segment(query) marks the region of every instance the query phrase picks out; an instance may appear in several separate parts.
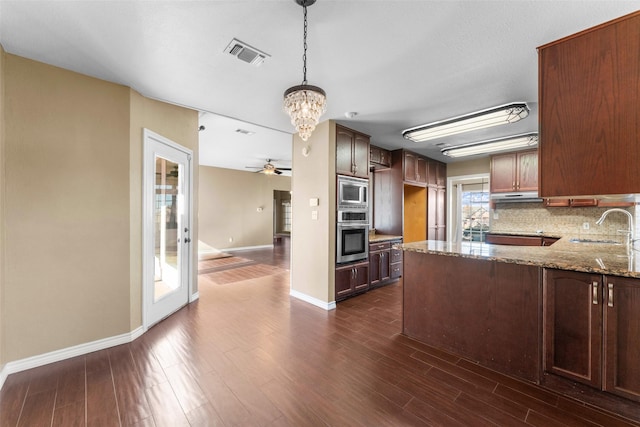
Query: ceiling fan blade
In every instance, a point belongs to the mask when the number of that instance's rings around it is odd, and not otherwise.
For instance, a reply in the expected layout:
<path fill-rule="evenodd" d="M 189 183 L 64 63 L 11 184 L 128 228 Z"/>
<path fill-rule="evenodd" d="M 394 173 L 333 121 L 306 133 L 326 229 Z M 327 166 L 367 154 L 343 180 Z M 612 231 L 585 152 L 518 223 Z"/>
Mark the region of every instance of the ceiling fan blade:
<path fill-rule="evenodd" d="M 274 173 L 278 175 L 282 174 L 283 173 L 279 170 L 277 169 L 273 171 L 275 172 Z"/>
<path fill-rule="evenodd" d="M 293 169 L 291 168 L 282 168 L 278 167 L 277 169 L 283 171 L 290 171 Z"/>

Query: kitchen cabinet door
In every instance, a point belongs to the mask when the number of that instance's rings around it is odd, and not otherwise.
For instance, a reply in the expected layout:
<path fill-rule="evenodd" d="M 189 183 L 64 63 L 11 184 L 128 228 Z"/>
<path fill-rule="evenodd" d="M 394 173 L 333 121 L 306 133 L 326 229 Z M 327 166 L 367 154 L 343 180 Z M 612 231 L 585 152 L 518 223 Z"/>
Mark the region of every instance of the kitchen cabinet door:
<path fill-rule="evenodd" d="M 490 185 L 490 192 L 495 193 L 510 192 L 515 191 L 517 164 L 516 166 L 516 156 L 512 153 L 505 154 L 491 156 Z"/>
<path fill-rule="evenodd" d="M 344 175 L 352 175 L 352 169 L 353 165 L 352 158 L 352 146 L 354 138 L 354 133 L 351 131 L 345 128 L 337 126 L 336 129 L 336 173 Z"/>
<path fill-rule="evenodd" d="M 540 196 L 545 197 L 580 195 L 631 194 L 640 192 L 640 175 L 636 172 L 640 160 L 640 146 L 637 139 L 640 116 L 640 91 L 637 86 L 640 76 L 640 11 L 539 47 L 539 106 Z"/>
<path fill-rule="evenodd" d="M 526 152 L 522 152 L 516 153 L 517 167 L 516 191 L 538 191 L 538 155 L 537 151 L 528 151 Z"/>
<path fill-rule="evenodd" d="M 640 280 L 620 277 L 605 276 L 604 289 L 606 303 L 604 307 L 605 311 L 605 367 L 604 390 L 640 402 Z"/>
<path fill-rule="evenodd" d="M 377 168 L 387 168 L 391 166 L 391 155 L 389 151 L 385 149 L 371 145 L 370 148 L 370 163 Z"/>
<path fill-rule="evenodd" d="M 601 384 L 602 335 L 601 276 L 593 274 L 571 271 L 544 269 L 543 306 L 543 332 L 544 350 L 543 365 L 544 371 L 568 378 L 598 388 Z"/>
<path fill-rule="evenodd" d="M 335 272 L 335 297 L 336 301 L 340 300 L 361 292 L 368 290 L 369 286 L 369 262 L 368 261 L 344 265 L 336 267 Z"/>
<path fill-rule="evenodd" d="M 418 155 L 417 154 L 405 151 L 403 156 L 404 166 L 404 181 L 412 183 L 423 184 L 427 184 L 427 159 Z"/>
<path fill-rule="evenodd" d="M 336 126 L 336 174 L 368 178 L 369 173 L 370 138 L 365 135 L 341 126 Z"/>
<path fill-rule="evenodd" d="M 340 300 L 352 295 L 354 293 L 354 289 L 352 284 L 353 274 L 353 268 L 349 266 L 350 267 L 342 267 L 336 268 L 335 273 L 335 299 Z"/>
<path fill-rule="evenodd" d="M 355 132 L 353 143 L 353 175 L 357 177 L 368 178 L 369 172 L 369 163 L 370 141 L 369 137 L 363 135 Z"/>
<path fill-rule="evenodd" d="M 538 161 L 537 150 L 509 153 L 491 156 L 490 187 L 491 193 L 497 193 L 521 191 L 537 191 L 538 187 Z"/>
<path fill-rule="evenodd" d="M 417 156 L 416 161 L 416 175 L 415 179 L 417 183 L 426 184 L 427 182 L 427 159 L 423 158 L 424 157 Z"/>
<path fill-rule="evenodd" d="M 404 152 L 403 161 L 404 167 L 404 171 L 403 175 L 404 177 L 404 181 L 412 182 L 416 181 L 417 171 L 417 157 L 414 153 Z"/>
<path fill-rule="evenodd" d="M 446 240 L 446 190 L 442 188 L 427 187 L 427 240 Z"/>

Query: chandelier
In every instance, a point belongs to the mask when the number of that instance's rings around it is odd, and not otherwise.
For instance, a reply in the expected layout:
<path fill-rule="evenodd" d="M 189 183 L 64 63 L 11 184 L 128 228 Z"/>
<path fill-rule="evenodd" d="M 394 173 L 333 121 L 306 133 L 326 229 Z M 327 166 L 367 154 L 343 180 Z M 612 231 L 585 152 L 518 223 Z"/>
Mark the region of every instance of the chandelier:
<path fill-rule="evenodd" d="M 301 85 L 291 87 L 284 92 L 284 110 L 288 113 L 291 118 L 291 122 L 299 134 L 303 141 L 307 141 L 317 124 L 321 115 L 326 111 L 326 93 L 321 88 L 307 84 L 307 67 L 306 63 L 307 55 L 307 6 L 313 5 L 316 0 L 294 0 L 297 4 L 303 7 L 304 13 L 303 54 L 303 80 Z"/>

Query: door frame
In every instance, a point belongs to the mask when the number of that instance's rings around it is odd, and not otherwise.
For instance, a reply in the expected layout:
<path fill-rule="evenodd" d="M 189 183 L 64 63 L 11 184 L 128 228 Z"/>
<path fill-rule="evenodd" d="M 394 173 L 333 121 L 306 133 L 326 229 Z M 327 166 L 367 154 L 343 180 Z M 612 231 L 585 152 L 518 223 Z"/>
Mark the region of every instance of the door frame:
<path fill-rule="evenodd" d="M 196 236 L 193 232 L 194 217 L 193 206 L 193 151 L 170 140 L 146 128 L 143 128 L 143 156 L 142 181 L 143 185 L 142 204 L 142 309 L 142 324 L 144 332 L 150 328 L 150 301 L 154 298 L 148 283 L 154 276 L 154 221 L 148 219 L 153 217 L 155 175 L 154 168 L 155 158 L 152 143 L 159 143 L 187 154 L 188 172 L 185 177 L 185 190 L 188 200 L 187 206 L 189 213 L 186 217 L 189 224 L 191 243 L 184 249 L 184 254 L 187 258 L 186 264 L 187 268 L 186 276 L 187 284 L 187 304 L 197 299 L 197 295 L 194 295 L 194 267 L 193 248 L 197 241 Z"/>

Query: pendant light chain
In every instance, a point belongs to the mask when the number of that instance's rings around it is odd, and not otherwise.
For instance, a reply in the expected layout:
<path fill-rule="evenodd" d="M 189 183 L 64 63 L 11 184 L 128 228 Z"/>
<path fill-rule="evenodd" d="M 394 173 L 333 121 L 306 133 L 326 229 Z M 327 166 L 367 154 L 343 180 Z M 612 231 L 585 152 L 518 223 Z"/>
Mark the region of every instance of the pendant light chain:
<path fill-rule="evenodd" d="M 307 55 L 307 11 L 306 2 L 303 5 L 304 22 L 303 39 L 303 80 L 302 84 L 305 85 L 307 84 Z"/>

